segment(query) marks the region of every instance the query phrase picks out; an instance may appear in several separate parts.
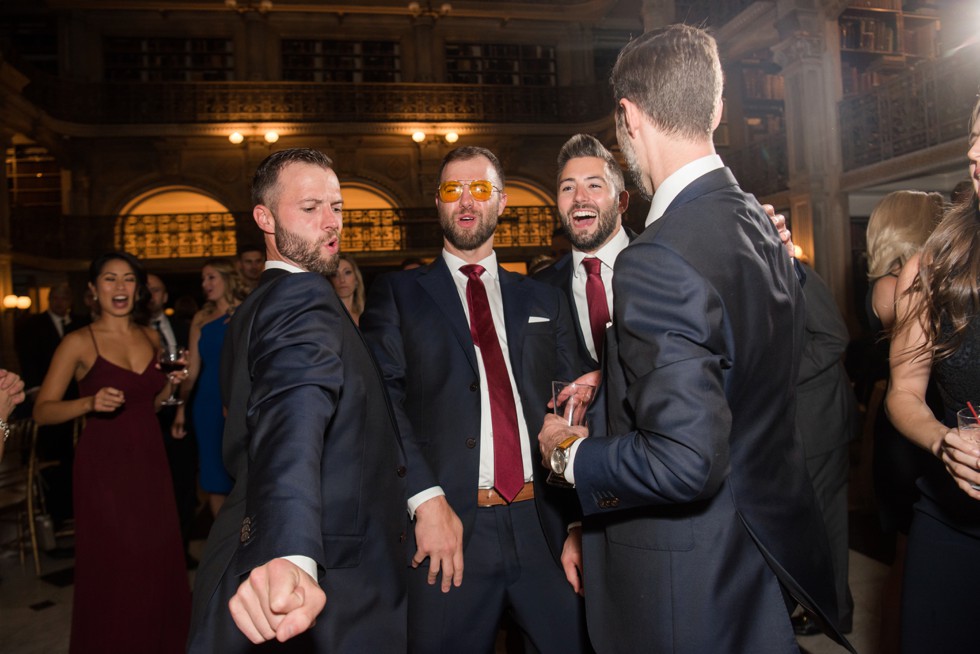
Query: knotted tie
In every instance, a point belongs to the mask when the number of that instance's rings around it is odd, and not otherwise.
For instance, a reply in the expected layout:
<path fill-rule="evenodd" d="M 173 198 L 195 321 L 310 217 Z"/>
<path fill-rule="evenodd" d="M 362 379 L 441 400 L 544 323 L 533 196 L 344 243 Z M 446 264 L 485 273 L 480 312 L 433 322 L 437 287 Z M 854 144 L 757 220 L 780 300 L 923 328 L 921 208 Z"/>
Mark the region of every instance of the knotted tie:
<path fill-rule="evenodd" d="M 582 260 L 582 264 L 587 273 L 586 286 L 586 295 L 590 325 L 597 358 L 601 360 L 606 326 L 610 322 L 610 318 L 605 288 L 601 276 L 601 261 L 594 257 L 589 257 Z"/>
<path fill-rule="evenodd" d="M 157 331 L 160 337 L 161 349 L 164 351 L 170 351 L 171 345 L 162 327 L 162 319 L 156 319 L 151 322 L 153 326 Z"/>
<path fill-rule="evenodd" d="M 480 277 L 485 270 L 481 265 L 472 264 L 462 266 L 460 270 L 468 277 L 466 292 L 470 318 L 470 329 L 473 342 L 479 347 L 487 378 L 493 436 L 494 462 L 494 484 L 497 491 L 507 502 L 511 502 L 522 488 L 524 483 L 520 440 L 513 391 L 492 316 L 485 287 Z"/>

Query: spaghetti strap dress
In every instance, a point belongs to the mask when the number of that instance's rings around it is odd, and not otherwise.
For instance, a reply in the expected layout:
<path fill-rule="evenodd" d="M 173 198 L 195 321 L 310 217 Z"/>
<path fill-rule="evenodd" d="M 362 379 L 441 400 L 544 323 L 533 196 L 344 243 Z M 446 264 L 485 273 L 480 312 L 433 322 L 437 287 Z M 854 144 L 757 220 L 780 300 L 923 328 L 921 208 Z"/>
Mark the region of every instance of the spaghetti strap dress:
<path fill-rule="evenodd" d="M 94 365 L 78 383 L 81 396 L 93 395 L 107 385 L 125 392 L 125 404 L 113 413 L 89 413 L 77 446 L 74 465 L 75 551 L 75 584 L 70 649 L 71 654 L 152 653 L 183 653 L 190 615 L 190 593 L 175 502 L 163 440 L 154 409 L 154 398 L 167 381 L 165 375 L 151 362 L 143 372 L 134 372 L 103 359 L 90 328 L 97 355 Z"/>

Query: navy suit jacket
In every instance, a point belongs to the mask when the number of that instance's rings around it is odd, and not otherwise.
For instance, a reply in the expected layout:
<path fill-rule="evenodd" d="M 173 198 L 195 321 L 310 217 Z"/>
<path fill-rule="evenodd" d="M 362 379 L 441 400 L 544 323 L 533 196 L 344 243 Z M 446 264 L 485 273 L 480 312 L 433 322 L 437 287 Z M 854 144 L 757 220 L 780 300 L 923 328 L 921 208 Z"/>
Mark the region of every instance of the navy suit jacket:
<path fill-rule="evenodd" d="M 399 420 L 399 428 L 404 437 L 415 442 L 425 461 L 423 473 L 410 475 L 409 496 L 439 484 L 464 525 L 464 547 L 475 523 L 480 453 L 480 399 L 477 355 L 459 294 L 444 259 L 440 256 L 429 266 L 382 275 L 373 283 L 360 325 L 379 362 Z M 501 268 L 499 274 L 510 362 L 522 401 L 529 436 L 534 469 L 535 505 L 553 554 L 560 556 L 568 522 L 579 518 L 574 494 L 546 484 L 547 471 L 540 463 L 537 439 L 551 395 L 551 381 L 577 377 L 574 340 L 567 303 L 557 290 Z M 543 320 L 529 323 L 532 316 Z"/>
<path fill-rule="evenodd" d="M 589 633 L 598 652 L 798 652 L 783 591 L 823 617 L 837 615 L 829 546 L 804 463 L 802 448 L 794 427 L 796 382 L 803 342 L 804 308 L 802 289 L 771 222 L 755 199 L 742 191 L 727 168 L 713 171 L 690 183 L 662 216 L 620 254 L 615 265 L 613 326 L 607 334 L 603 380 L 609 436 L 583 440 L 577 452 L 573 472 L 584 514 L 584 569 Z"/>
<path fill-rule="evenodd" d="M 566 253 L 553 264 L 533 275 L 533 279 L 543 282 L 561 289 L 565 296 L 571 310 L 578 347 L 579 359 L 584 363 L 587 370 L 597 370 L 600 364 L 590 353 L 578 318 L 572 286 L 574 261 L 571 253 Z M 631 242 L 637 237 L 636 233 L 624 226 L 627 236 Z"/>
<path fill-rule="evenodd" d="M 382 380 L 368 348 L 329 283 L 322 275 L 269 269 L 232 319 L 222 358 L 222 389 L 228 411 L 223 442 L 224 462 L 236 483 L 215 521 L 196 577 L 189 652 L 250 652 L 254 647 L 240 634 L 229 616 L 228 600 L 252 569 L 280 556 L 301 555 L 314 559 L 328 603 L 311 630 L 269 651 L 402 652 L 407 648 L 404 541 L 407 527 L 404 453 Z"/>

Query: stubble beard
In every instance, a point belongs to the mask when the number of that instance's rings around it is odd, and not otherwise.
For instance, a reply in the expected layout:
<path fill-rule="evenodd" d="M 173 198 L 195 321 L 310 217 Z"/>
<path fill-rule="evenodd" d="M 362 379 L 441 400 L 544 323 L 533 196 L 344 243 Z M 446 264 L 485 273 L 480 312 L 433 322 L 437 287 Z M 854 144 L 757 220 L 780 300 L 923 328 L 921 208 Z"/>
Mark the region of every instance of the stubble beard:
<path fill-rule="evenodd" d="M 337 270 L 339 263 L 339 252 L 334 254 L 325 256 L 321 254 L 323 246 L 329 241 L 340 237 L 336 231 L 327 232 L 313 243 L 304 240 L 287 230 L 276 219 L 274 232 L 275 242 L 279 253 L 305 270 L 326 275 L 332 274 Z"/>
<path fill-rule="evenodd" d="M 564 228 L 569 239 L 576 249 L 585 252 L 593 252 L 603 245 L 613 233 L 616 227 L 616 220 L 619 214 L 617 207 L 611 207 L 598 212 L 598 222 L 597 229 L 591 233 L 573 231 L 574 219 L 570 216 L 579 207 L 570 208 L 568 215 L 562 214 L 561 217 Z"/>
<path fill-rule="evenodd" d="M 621 116 L 617 116 L 617 139 L 622 153 L 627 165 L 627 168 L 634 185 L 639 191 L 642 197 L 647 201 L 651 201 L 653 196 L 653 190 L 646 176 L 643 172 L 637 159 L 636 154 L 627 132 Z"/>
<path fill-rule="evenodd" d="M 440 213 L 440 222 L 445 239 L 456 249 L 462 251 L 471 251 L 477 249 L 492 237 L 497 227 L 497 220 L 491 217 L 496 214 L 496 204 L 492 208 L 489 203 L 485 203 L 484 211 L 479 219 L 479 224 L 477 228 L 472 230 L 463 230 L 458 228 L 455 218 L 455 212 L 449 211 L 447 216 Z"/>

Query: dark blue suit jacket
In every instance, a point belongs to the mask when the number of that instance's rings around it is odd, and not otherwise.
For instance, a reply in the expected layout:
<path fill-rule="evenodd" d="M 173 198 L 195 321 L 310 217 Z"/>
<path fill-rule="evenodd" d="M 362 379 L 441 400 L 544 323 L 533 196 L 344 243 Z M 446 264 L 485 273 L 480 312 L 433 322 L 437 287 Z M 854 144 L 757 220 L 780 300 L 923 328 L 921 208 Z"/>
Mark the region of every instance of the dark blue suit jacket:
<path fill-rule="evenodd" d="M 576 487 L 585 517 L 584 567 L 589 633 L 598 652 L 798 652 L 782 590 L 823 615 L 837 616 L 827 536 L 816 507 L 794 423 L 797 373 L 803 344 L 804 307 L 802 289 L 771 222 L 757 202 L 740 189 L 728 169 L 718 169 L 697 179 L 676 198 L 665 214 L 620 254 L 614 270 L 615 313 L 605 352 L 604 382 L 609 436 L 587 439 L 579 447 L 574 465 Z"/>
<path fill-rule="evenodd" d="M 328 604 L 310 631 L 271 651 L 398 652 L 407 649 L 404 544 L 407 526 L 404 453 L 382 380 L 370 352 L 328 281 L 320 274 L 265 271 L 258 286 L 235 313 L 226 338 L 222 364 L 222 390 L 228 410 L 223 442 L 224 462 L 236 482 L 214 524 L 196 577 L 189 652 L 251 652 L 252 646 L 234 626 L 228 610 L 227 601 L 252 569 L 282 555 L 303 555 L 315 560 Z"/>
<path fill-rule="evenodd" d="M 575 297 L 572 289 L 573 271 L 573 258 L 571 253 L 567 253 L 550 266 L 533 275 L 533 279 L 546 283 L 562 290 L 570 307 L 574 326 L 574 330 L 578 344 L 578 351 L 580 360 L 587 370 L 598 370 L 599 362 L 592 357 L 586 344 L 585 338 L 578 320 L 575 305 Z M 624 226 L 627 236 L 631 242 L 637 237 L 636 233 Z"/>
<path fill-rule="evenodd" d="M 373 283 L 360 325 L 381 366 L 399 421 L 399 429 L 405 438 L 414 441 L 425 460 L 423 473 L 410 475 L 409 496 L 439 484 L 464 525 L 464 547 L 475 523 L 480 453 L 480 400 L 477 356 L 459 294 L 444 259 L 440 256 L 430 266 L 383 275 Z M 540 463 L 537 440 L 551 394 L 551 381 L 577 377 L 574 340 L 567 303 L 557 290 L 501 268 L 499 272 L 510 361 L 522 401 L 534 462 L 535 505 L 553 553 L 558 557 L 565 539 L 567 524 L 579 515 L 573 494 L 546 484 L 547 471 Z M 543 320 L 529 323 L 532 316 Z"/>

